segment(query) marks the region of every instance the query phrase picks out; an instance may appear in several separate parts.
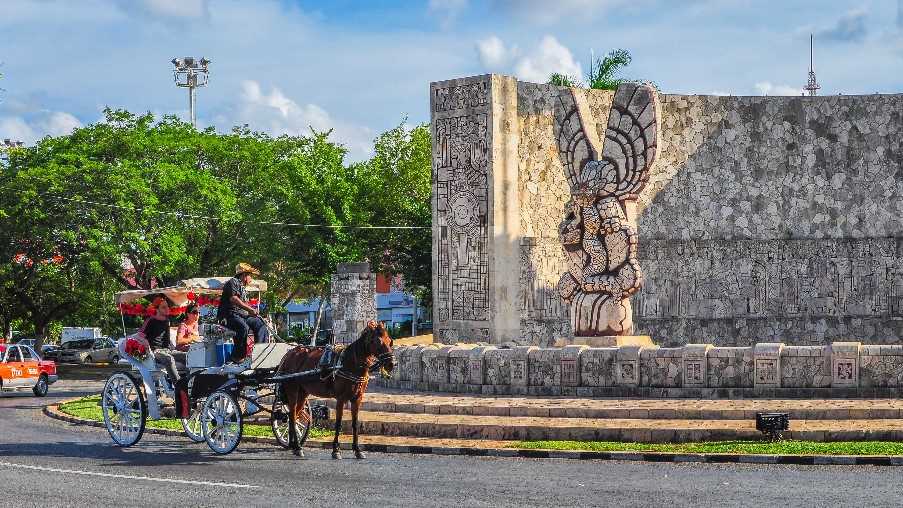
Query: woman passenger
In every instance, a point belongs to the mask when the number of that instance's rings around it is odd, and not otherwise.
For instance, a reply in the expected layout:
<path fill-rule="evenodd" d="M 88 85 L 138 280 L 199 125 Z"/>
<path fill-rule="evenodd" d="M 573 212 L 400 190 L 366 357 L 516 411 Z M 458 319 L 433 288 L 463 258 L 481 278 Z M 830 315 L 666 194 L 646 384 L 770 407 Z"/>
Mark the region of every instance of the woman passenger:
<path fill-rule="evenodd" d="M 185 318 L 179 326 L 176 337 L 176 350 L 180 352 L 188 352 L 189 348 L 192 343 L 201 340 L 198 331 L 199 310 L 197 305 L 193 302 L 188 304 L 186 311 Z"/>

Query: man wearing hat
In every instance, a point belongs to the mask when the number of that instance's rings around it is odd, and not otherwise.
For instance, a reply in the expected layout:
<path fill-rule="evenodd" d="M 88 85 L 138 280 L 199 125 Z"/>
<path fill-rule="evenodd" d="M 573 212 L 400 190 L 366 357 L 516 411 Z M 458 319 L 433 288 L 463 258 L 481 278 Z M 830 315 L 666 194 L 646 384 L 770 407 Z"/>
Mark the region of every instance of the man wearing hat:
<path fill-rule="evenodd" d="M 235 268 L 235 276 L 224 284 L 217 313 L 217 321 L 225 321 L 225 326 L 236 334 L 234 338 L 234 346 L 232 352 L 231 361 L 237 364 L 243 361 L 247 352 L 246 344 L 249 330 L 254 332 L 256 343 L 269 343 L 269 330 L 256 309 L 248 304 L 246 286 L 252 281 L 252 275 L 260 275 L 260 271 L 246 263 L 239 263 Z"/>

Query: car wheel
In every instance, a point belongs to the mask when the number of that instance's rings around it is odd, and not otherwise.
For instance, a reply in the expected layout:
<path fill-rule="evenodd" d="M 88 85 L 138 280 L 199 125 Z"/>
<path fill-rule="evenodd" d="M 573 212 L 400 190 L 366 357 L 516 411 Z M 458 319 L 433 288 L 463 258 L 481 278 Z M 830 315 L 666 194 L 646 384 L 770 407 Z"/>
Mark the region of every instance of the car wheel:
<path fill-rule="evenodd" d="M 48 383 L 48 379 L 46 374 L 41 374 L 37 383 L 33 388 L 33 392 L 35 396 L 39 397 L 43 397 L 47 395 L 49 387 Z"/>
<path fill-rule="evenodd" d="M 91 356 L 87 356 L 84 361 L 84 363 L 93 363 L 93 358 Z"/>

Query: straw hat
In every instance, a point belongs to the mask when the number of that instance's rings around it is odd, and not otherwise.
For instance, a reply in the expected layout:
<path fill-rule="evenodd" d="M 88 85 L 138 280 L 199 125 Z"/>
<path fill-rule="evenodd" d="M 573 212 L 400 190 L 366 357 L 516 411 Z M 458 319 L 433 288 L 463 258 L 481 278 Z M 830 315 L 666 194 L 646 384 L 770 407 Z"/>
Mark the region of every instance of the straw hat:
<path fill-rule="evenodd" d="M 235 270 L 235 274 L 237 275 L 245 273 L 249 273 L 253 275 L 260 275 L 260 271 L 247 263 L 241 262 L 236 265 Z"/>

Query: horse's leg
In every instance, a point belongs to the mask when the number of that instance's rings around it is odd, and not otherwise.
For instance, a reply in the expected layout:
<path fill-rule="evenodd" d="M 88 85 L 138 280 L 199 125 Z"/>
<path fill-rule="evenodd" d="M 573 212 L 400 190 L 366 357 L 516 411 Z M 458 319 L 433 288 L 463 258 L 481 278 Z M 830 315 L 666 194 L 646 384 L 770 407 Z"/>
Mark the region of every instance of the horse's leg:
<path fill-rule="evenodd" d="M 288 437 L 289 447 L 296 456 L 303 457 L 303 452 L 300 447 L 297 438 L 297 434 L 295 421 L 295 417 L 298 407 L 300 388 L 293 383 L 288 385 L 283 385 L 283 390 L 285 391 L 289 429 L 288 430 Z"/>
<path fill-rule="evenodd" d="M 332 456 L 333 459 L 342 459 L 341 455 L 339 451 L 339 437 L 341 430 L 341 423 L 345 400 L 336 398 L 335 423 L 335 432 Z"/>
<path fill-rule="evenodd" d="M 356 459 L 365 459 L 365 454 L 360 449 L 358 443 L 358 414 L 362 401 L 362 397 L 358 397 L 351 401 L 352 428 L 353 434 L 352 450 L 354 451 Z"/>

